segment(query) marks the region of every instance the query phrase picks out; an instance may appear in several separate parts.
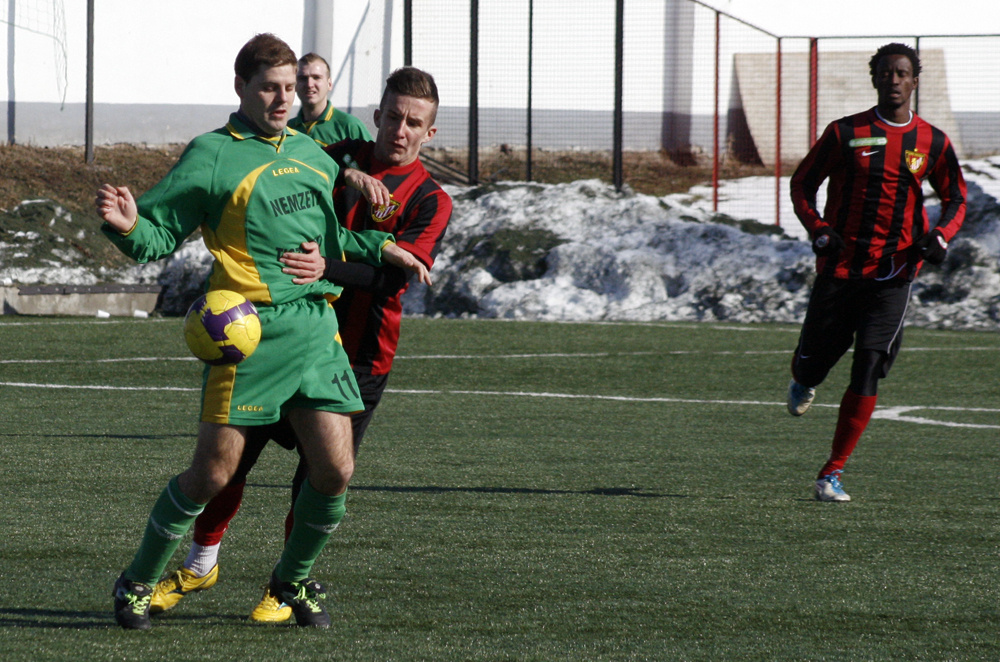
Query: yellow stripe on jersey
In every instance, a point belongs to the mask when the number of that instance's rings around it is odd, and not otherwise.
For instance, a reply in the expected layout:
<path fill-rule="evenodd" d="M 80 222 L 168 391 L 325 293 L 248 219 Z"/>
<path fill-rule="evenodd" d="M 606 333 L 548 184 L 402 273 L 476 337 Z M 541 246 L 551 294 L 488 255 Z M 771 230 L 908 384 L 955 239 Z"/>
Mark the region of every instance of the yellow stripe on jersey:
<path fill-rule="evenodd" d="M 296 159 L 287 159 L 292 162 L 300 165 L 311 170 L 322 177 L 324 180 L 329 181 L 329 177 L 328 174 L 309 165 L 309 164 Z"/>
<path fill-rule="evenodd" d="M 218 226 L 214 231 L 206 226 L 202 226 L 204 242 L 216 260 L 209 281 L 209 289 L 227 289 L 241 293 L 249 300 L 262 303 L 271 303 L 272 299 L 268 287 L 262 280 L 254 259 L 248 251 L 246 236 L 246 214 L 250 196 L 261 173 L 271 166 L 270 162 L 252 171 L 240 182 L 222 213 Z"/>

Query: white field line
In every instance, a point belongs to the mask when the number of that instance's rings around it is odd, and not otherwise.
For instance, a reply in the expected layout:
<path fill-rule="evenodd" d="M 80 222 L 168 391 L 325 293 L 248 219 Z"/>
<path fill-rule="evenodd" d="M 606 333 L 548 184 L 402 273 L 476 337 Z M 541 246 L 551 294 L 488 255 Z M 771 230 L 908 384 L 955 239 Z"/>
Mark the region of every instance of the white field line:
<path fill-rule="evenodd" d="M 153 386 L 147 387 L 129 387 L 102 385 L 80 385 L 58 384 L 50 384 L 23 382 L 0 382 L 0 387 L 36 388 L 40 389 L 67 390 L 89 390 L 112 391 L 161 391 L 200 392 L 201 388 L 183 387 Z"/>
<path fill-rule="evenodd" d="M 764 327 L 733 325 L 718 323 L 690 322 L 622 321 L 604 320 L 606 321 L 547 321 L 543 324 L 571 325 L 618 326 L 639 326 L 651 328 L 672 328 L 689 329 L 695 327 L 702 329 L 733 331 L 760 332 L 799 333 L 799 328 L 791 325 L 784 327 Z M 178 317 L 161 317 L 143 318 L 119 317 L 107 319 L 86 318 L 59 320 L 3 321 L 0 325 L 0 329 L 4 326 L 38 326 L 111 324 L 134 323 L 162 323 L 177 322 Z M 499 319 L 477 319 L 472 321 L 482 324 L 511 324 L 520 323 L 525 320 Z"/>
<path fill-rule="evenodd" d="M 140 357 L 97 359 L 22 359 L 0 360 L 0 365 L 7 364 L 51 364 L 84 363 L 102 364 L 109 363 L 146 362 L 171 361 L 199 361 L 193 356 L 186 357 Z"/>
<path fill-rule="evenodd" d="M 572 394 L 545 392 L 407 389 L 386 389 L 387 393 L 406 395 L 465 395 L 470 396 L 544 398 L 636 403 L 685 404 L 784 407 L 786 403 L 750 400 L 693 399 L 687 398 L 618 396 L 587 394 Z M 949 427 L 979 429 L 1000 429 L 1000 425 L 965 423 L 905 415 L 914 411 L 928 411 L 1000 413 L 1000 408 L 957 407 L 947 406 L 895 406 L 875 410 L 873 418 L 879 419 Z M 200 388 L 178 387 L 125 387 L 94 385 L 69 385 L 16 382 L 0 382 L 0 386 L 26 388 L 117 391 L 152 391 L 197 392 Z M 814 404 L 813 407 L 838 408 L 837 404 Z"/>
<path fill-rule="evenodd" d="M 717 356 L 744 355 L 791 355 L 794 351 L 794 347 L 781 350 L 717 350 L 713 351 L 697 350 L 666 350 L 623 352 L 558 353 L 533 353 L 488 355 L 478 354 L 474 355 L 448 354 L 397 356 L 395 360 L 484 360 L 507 359 L 562 358 L 603 358 L 621 356 L 692 355 Z M 946 351 L 950 352 L 967 351 L 1000 351 L 1000 347 L 970 347 L 954 348 L 917 347 L 904 349 L 908 352 L 931 352 Z"/>
<path fill-rule="evenodd" d="M 86 325 L 99 324 L 104 325 L 130 323 L 157 323 L 176 322 L 177 318 L 143 318 L 123 317 L 115 319 L 87 319 L 65 320 L 41 320 L 10 322 L 3 321 L 0 325 L 0 329 L 9 326 L 47 326 L 70 325 Z"/>
<path fill-rule="evenodd" d="M 398 361 L 417 360 L 478 360 L 568 358 L 604 358 L 622 356 L 692 355 L 717 356 L 746 355 L 791 355 L 794 348 L 781 350 L 718 350 L 714 351 L 694 350 L 657 350 L 629 352 L 575 352 L 521 353 L 487 355 L 481 354 L 449 354 L 399 355 L 394 359 Z M 96 359 L 18 359 L 0 360 L 0 365 L 11 364 L 112 363 L 169 361 L 198 361 L 193 356 L 182 357 L 139 357 Z M 1000 347 L 912 347 L 904 350 L 908 352 L 991 352 L 1000 351 Z"/>

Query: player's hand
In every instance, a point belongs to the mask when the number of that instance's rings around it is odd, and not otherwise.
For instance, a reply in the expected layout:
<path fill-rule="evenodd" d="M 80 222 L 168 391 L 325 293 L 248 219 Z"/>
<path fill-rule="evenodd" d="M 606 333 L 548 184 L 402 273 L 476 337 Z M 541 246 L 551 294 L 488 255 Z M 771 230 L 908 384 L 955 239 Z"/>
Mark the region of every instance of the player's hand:
<path fill-rule="evenodd" d="M 825 227 L 818 230 L 812 241 L 812 249 L 815 254 L 821 257 L 832 255 L 841 251 L 845 246 L 844 241 L 836 231 L 829 227 Z"/>
<path fill-rule="evenodd" d="M 323 276 L 326 266 L 326 261 L 319 251 L 319 245 L 315 241 L 302 242 L 302 253 L 290 252 L 283 253 L 280 262 L 284 263 L 283 273 L 295 276 L 291 281 L 296 284 L 306 284 L 315 282 Z"/>
<path fill-rule="evenodd" d="M 430 286 L 432 283 L 427 267 L 410 253 L 394 244 L 388 244 L 383 248 L 382 253 L 383 260 L 388 263 L 415 273 L 419 282 L 423 283 Z"/>
<path fill-rule="evenodd" d="M 373 205 L 388 205 L 391 201 L 391 196 L 389 191 L 383 182 L 359 170 L 351 168 L 346 168 L 344 172 L 345 182 L 350 186 L 361 192 L 368 201 Z"/>
<path fill-rule="evenodd" d="M 97 191 L 95 203 L 98 216 L 120 233 L 124 234 L 129 232 L 136 224 L 138 217 L 136 202 L 127 187 L 114 187 L 108 184 L 104 184 Z"/>
<path fill-rule="evenodd" d="M 924 260 L 933 265 L 939 265 L 944 262 L 946 255 L 948 244 L 943 235 L 939 230 L 935 229 L 917 240 L 914 245 Z"/>

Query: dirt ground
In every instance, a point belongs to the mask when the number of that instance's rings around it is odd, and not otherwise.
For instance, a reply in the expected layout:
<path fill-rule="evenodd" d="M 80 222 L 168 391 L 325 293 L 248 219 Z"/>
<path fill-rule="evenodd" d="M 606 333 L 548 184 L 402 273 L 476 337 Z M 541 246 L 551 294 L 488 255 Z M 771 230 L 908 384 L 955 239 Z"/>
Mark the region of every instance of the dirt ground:
<path fill-rule="evenodd" d="M 646 151 L 624 152 L 622 165 L 623 183 L 636 192 L 659 196 L 688 191 L 692 186 L 710 183 L 712 178 L 712 165 L 710 159 L 695 155 L 685 155 L 684 160 L 672 158 L 664 152 Z M 613 183 L 613 160 L 611 152 L 557 151 L 533 150 L 531 162 L 531 180 L 549 184 L 563 183 L 585 179 L 598 179 L 609 183 Z M 479 182 L 484 183 L 503 180 L 523 181 L 528 179 L 527 151 L 502 147 L 498 149 L 479 150 Z M 451 183 L 467 183 L 467 154 L 463 151 L 428 148 L 424 150 L 426 166 L 439 180 Z M 773 169 L 736 162 L 725 162 L 720 166 L 719 179 L 728 179 L 757 175 L 773 175 Z"/>
<path fill-rule="evenodd" d="M 88 214 L 95 217 L 93 206 L 96 189 L 104 182 L 129 186 L 133 193 L 140 194 L 165 175 L 182 151 L 182 145 L 153 148 L 125 145 L 95 148 L 94 163 L 86 164 L 84 147 L 67 147 L 45 148 L 16 145 L 2 145 L 0 151 L 0 209 L 10 209 L 22 201 L 44 198 L 55 200 L 74 214 Z"/>
<path fill-rule="evenodd" d="M 98 146 L 92 164 L 87 164 L 83 147 L 61 147 L 45 148 L 4 144 L 0 149 L 0 209 L 9 209 L 24 200 L 47 198 L 55 200 L 74 214 L 93 214 L 92 205 L 96 188 L 104 182 L 128 186 L 138 196 L 163 177 L 182 152 L 183 144 L 153 147 L 130 145 Z M 623 157 L 623 181 L 636 192 L 657 195 L 687 191 L 692 185 L 711 182 L 712 171 L 710 162 L 679 165 L 666 154 L 654 152 L 628 152 Z M 561 183 L 585 179 L 599 179 L 610 183 L 613 179 L 611 153 L 545 152 L 540 150 L 532 155 L 532 180 L 545 183 Z M 480 151 L 480 182 L 525 179 L 527 169 L 524 151 L 502 149 Z M 428 167 L 437 178 L 448 183 L 466 183 L 467 155 L 452 151 L 427 149 Z M 723 165 L 719 173 L 721 179 L 774 173 L 763 167 L 736 163 Z"/>

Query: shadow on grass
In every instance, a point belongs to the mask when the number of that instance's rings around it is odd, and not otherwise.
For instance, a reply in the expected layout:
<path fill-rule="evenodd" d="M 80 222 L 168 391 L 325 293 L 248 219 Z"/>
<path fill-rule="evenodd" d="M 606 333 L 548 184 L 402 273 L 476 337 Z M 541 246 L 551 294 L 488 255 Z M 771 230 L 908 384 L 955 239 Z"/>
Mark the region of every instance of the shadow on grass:
<path fill-rule="evenodd" d="M 525 488 L 493 487 L 456 487 L 434 486 L 402 486 L 352 485 L 349 490 L 356 491 L 397 493 L 424 493 L 433 494 L 456 493 L 487 494 L 516 494 L 561 495 L 573 494 L 582 495 L 639 497 L 646 498 L 689 498 L 689 495 L 675 494 L 668 494 L 644 491 L 640 488 L 595 488 L 587 490 L 572 490 Z M 290 484 L 264 484 L 247 482 L 248 487 L 272 489 L 290 489 Z"/>
<path fill-rule="evenodd" d="M 0 608 L 0 628 L 79 629 L 99 629 L 118 628 L 109 605 L 108 611 L 80 611 L 49 609 L 21 608 Z M 209 621 L 230 623 L 241 622 L 249 622 L 245 615 L 188 615 L 172 614 L 167 618 L 154 618 L 154 623 L 168 624 L 172 622 L 187 624 Z"/>

